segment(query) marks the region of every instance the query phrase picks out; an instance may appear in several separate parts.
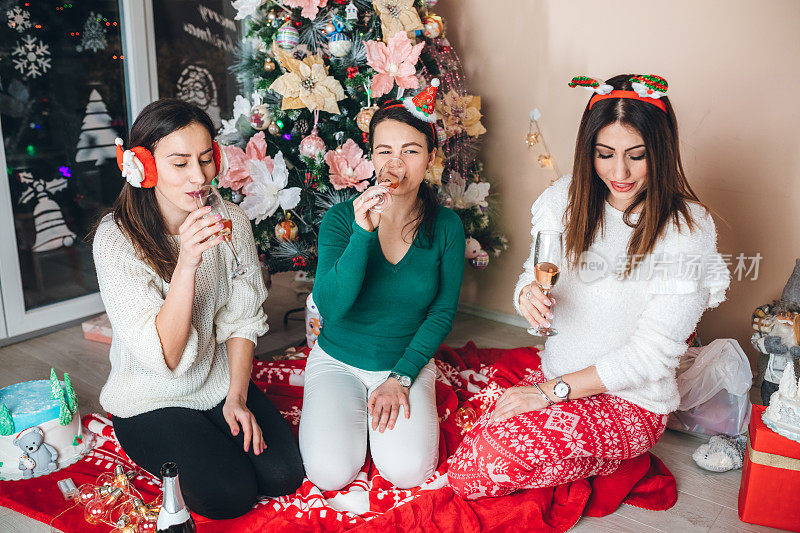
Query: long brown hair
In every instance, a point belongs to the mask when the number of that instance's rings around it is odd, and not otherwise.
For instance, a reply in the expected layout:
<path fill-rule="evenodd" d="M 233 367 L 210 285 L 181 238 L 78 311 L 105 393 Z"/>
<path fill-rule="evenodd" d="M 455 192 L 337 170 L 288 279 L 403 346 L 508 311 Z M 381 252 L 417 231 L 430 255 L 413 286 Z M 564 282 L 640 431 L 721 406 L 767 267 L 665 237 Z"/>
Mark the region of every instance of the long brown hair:
<path fill-rule="evenodd" d="M 174 241 L 169 238 L 167 227 L 156 198 L 155 188 L 138 188 L 125 183 L 111 210 L 114 221 L 131 242 L 138 256 L 154 270 L 163 280 L 170 281 L 177 262 L 178 249 Z M 198 124 L 206 128 L 213 140 L 215 133 L 213 122 L 205 111 L 193 104 L 174 98 L 164 98 L 151 103 L 142 110 L 132 126 L 126 147 L 141 146 L 153 153 L 156 145 L 161 139 L 174 132 L 193 124 Z M 94 235 L 96 227 L 89 236 Z"/>
<path fill-rule="evenodd" d="M 377 125 L 386 120 L 394 120 L 411 126 L 425 135 L 427 152 L 430 154 L 437 146 L 433 128 L 431 124 L 420 119 L 411 114 L 408 110 L 401 106 L 394 106 L 400 102 L 395 100 L 387 102 L 373 115 L 369 127 L 370 150 L 372 150 L 372 142 Z M 416 235 L 419 229 L 423 229 L 425 247 L 433 241 L 434 226 L 438 210 L 440 206 L 436 192 L 427 181 L 423 179 L 418 190 L 418 205 L 415 218 L 406 225 L 406 229 L 410 226 L 408 230 L 411 235 Z"/>
<path fill-rule="evenodd" d="M 695 223 L 689 210 L 688 202 L 701 203 L 687 181 L 680 157 L 677 121 L 668 97 L 664 96 L 660 100 L 666 105 L 667 113 L 652 104 L 633 99 L 617 98 L 597 101 L 591 108 L 587 105 L 582 117 L 576 143 L 573 177 L 569 190 L 569 201 L 565 216 L 565 250 L 567 258 L 572 264 L 577 264 L 582 253 L 589 249 L 604 221 L 605 205 L 608 189 L 595 171 L 594 158 L 596 137 L 599 131 L 609 125 L 617 122 L 635 128 L 644 140 L 648 174 L 646 184 L 623 214 L 623 221 L 634 229 L 627 247 L 627 266 L 625 274 L 629 274 L 652 250 L 672 219 L 679 228 L 681 215 L 691 232 Z M 605 82 L 617 90 L 631 90 L 630 74 L 616 75 Z M 638 222 L 631 222 L 631 215 L 641 205 Z"/>

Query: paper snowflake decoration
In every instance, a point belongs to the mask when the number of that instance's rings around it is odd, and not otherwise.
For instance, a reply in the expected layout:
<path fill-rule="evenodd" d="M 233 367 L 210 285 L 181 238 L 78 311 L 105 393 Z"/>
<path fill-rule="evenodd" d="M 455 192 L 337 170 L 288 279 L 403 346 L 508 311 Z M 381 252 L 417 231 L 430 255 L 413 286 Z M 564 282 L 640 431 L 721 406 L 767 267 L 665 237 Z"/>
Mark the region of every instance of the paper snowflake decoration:
<path fill-rule="evenodd" d="M 30 19 L 30 13 L 18 7 L 14 7 L 6 12 L 9 27 L 21 33 L 31 26 Z"/>
<path fill-rule="evenodd" d="M 12 57 L 14 65 L 14 69 L 18 71 L 26 77 L 35 78 L 40 76 L 51 68 L 51 63 L 49 46 L 32 36 L 25 36 L 16 44 L 12 51 Z"/>
<path fill-rule="evenodd" d="M 76 47 L 78 52 L 88 51 L 95 52 L 105 49 L 108 44 L 106 36 L 107 31 L 102 22 L 103 16 L 91 11 L 84 24 L 81 44 Z"/>

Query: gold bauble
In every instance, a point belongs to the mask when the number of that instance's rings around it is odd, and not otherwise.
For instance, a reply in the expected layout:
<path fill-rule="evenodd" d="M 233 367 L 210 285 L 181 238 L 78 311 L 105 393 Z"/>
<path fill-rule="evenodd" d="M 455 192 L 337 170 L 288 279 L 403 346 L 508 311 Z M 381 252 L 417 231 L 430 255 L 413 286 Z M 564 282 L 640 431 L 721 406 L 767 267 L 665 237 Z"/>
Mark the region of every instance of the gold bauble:
<path fill-rule="evenodd" d="M 274 62 L 271 58 L 267 58 L 265 61 L 264 66 L 264 70 L 267 72 L 271 72 L 275 70 L 276 66 Z"/>
<path fill-rule="evenodd" d="M 269 133 L 274 136 L 276 136 L 280 135 L 281 130 L 277 123 L 274 121 L 269 124 L 268 129 Z"/>

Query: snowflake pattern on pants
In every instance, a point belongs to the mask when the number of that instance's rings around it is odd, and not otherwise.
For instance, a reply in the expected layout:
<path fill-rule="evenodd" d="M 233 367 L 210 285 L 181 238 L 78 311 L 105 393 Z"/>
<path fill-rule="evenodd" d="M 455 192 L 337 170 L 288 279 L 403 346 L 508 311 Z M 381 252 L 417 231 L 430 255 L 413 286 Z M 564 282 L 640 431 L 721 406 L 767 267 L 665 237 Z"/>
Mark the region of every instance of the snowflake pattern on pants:
<path fill-rule="evenodd" d="M 17 32 L 22 33 L 31 26 L 30 19 L 30 13 L 18 7 L 15 7 L 6 11 L 6 16 L 7 14 L 9 28 L 15 29 Z"/>
<path fill-rule="evenodd" d="M 667 416 L 650 412 L 630 402 L 609 394 L 601 394 L 557 404 L 549 408 L 520 414 L 502 422 L 491 422 L 493 407 L 487 410 L 466 436 L 448 463 L 448 477 L 450 485 L 458 494 L 471 499 L 487 496 L 503 496 L 520 489 L 554 486 L 596 475 L 605 475 L 616 471 L 622 461 L 643 454 L 653 447 L 665 430 Z M 515 386 L 527 386 L 547 380 L 538 368 Z"/>
<path fill-rule="evenodd" d="M 16 44 L 12 51 L 12 56 L 15 70 L 17 70 L 27 78 L 36 78 L 40 76 L 51 68 L 51 63 L 49 45 L 45 44 L 40 40 L 32 36 L 25 36 Z"/>

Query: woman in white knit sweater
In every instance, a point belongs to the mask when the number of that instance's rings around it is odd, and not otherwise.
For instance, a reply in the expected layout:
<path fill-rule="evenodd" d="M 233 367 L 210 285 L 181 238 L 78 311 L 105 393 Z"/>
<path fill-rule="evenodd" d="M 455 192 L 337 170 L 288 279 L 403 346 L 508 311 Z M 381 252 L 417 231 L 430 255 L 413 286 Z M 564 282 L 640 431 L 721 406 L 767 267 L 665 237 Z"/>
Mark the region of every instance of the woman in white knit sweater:
<path fill-rule="evenodd" d="M 469 433 L 450 462 L 449 481 L 456 492 L 468 498 L 503 495 L 524 488 L 551 486 L 621 469 L 614 477 L 629 479 L 630 485 L 650 467 L 646 453 L 663 434 L 668 414 L 680 404 L 674 373 L 689 337 L 705 309 L 721 304 L 731 276 L 717 251 L 715 223 L 688 184 L 681 165 L 676 119 L 666 93 L 665 79 L 619 75 L 606 81 L 576 78 L 571 85 L 583 85 L 596 91 L 585 108 L 577 138 L 573 176 L 560 179 L 537 198 L 532 208 L 532 236 L 543 230 L 564 232 L 564 254 L 560 278 L 548 298 L 535 282 L 533 249 L 514 291 L 514 308 L 534 326 L 553 326 L 559 333 L 546 339 L 540 368 L 534 368 L 524 380 L 504 393 Z"/>
<path fill-rule="evenodd" d="M 224 168 L 224 157 L 212 139 L 215 127 L 206 113 L 196 106 L 176 99 L 163 99 L 146 106 L 130 129 L 129 150 L 117 157 L 127 181 L 109 214 L 102 218 L 95 231 L 93 250 L 101 294 L 112 326 L 111 371 L 99 400 L 112 416 L 116 435 L 126 453 L 140 466 L 157 476 L 164 461 L 177 462 L 184 499 L 191 510 L 213 519 L 233 518 L 248 512 L 258 495 L 279 496 L 294 492 L 303 480 L 303 468 L 296 441 L 279 411 L 250 380 L 255 341 L 268 330 L 262 306 L 267 294 L 261 276 L 231 280 L 234 258 L 226 246 L 220 246 L 225 229 L 218 215 L 207 216 L 209 207 L 197 208 L 197 192 Z M 236 205 L 228 204 L 232 219 L 232 242 L 243 262 L 258 262 L 250 221 Z"/>

